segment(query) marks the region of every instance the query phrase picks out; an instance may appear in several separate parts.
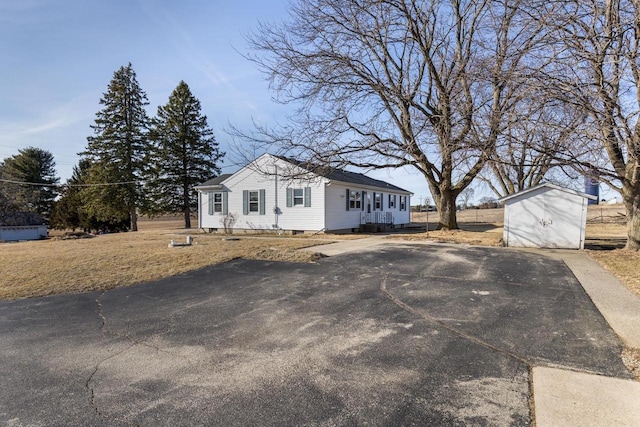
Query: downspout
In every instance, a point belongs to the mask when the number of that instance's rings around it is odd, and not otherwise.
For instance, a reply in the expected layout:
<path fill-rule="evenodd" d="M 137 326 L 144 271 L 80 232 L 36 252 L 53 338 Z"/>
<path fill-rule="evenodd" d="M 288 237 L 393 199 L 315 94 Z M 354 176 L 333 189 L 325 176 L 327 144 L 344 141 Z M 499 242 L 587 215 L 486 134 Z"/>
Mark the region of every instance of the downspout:
<path fill-rule="evenodd" d="M 198 228 L 201 229 L 202 229 L 202 193 L 200 190 L 196 190 L 198 191 Z"/>
<path fill-rule="evenodd" d="M 275 221 L 274 225 L 276 230 L 279 229 L 278 219 L 279 215 L 278 198 L 278 169 L 276 164 L 274 167 L 274 174 L 275 180 L 274 178 L 274 183 L 275 189 L 274 187 L 275 201 L 275 205 L 274 209 Z"/>

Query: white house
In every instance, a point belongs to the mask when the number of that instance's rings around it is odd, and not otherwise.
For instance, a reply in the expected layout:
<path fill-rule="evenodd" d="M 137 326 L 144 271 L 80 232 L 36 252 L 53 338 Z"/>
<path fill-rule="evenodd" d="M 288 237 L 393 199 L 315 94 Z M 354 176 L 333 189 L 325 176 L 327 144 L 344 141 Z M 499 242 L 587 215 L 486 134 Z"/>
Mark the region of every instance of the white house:
<path fill-rule="evenodd" d="M 534 187 L 505 197 L 499 200 L 504 204 L 504 225 L 503 240 L 505 246 L 514 247 L 531 247 L 554 248 L 583 249 L 584 245 L 587 213 L 587 201 L 597 197 L 587 194 L 548 183 L 544 183 Z"/>
<path fill-rule="evenodd" d="M 225 218 L 235 217 L 235 222 L 229 227 L 234 231 L 246 230 L 265 231 L 309 232 L 328 231 L 336 232 L 355 231 L 367 224 L 374 224 L 381 228 L 403 226 L 410 223 L 410 197 L 412 193 L 386 182 L 370 178 L 362 174 L 333 169 L 310 171 L 301 163 L 291 159 L 265 154 L 233 174 L 222 175 L 197 186 L 199 227 L 210 231 L 223 230 Z"/>

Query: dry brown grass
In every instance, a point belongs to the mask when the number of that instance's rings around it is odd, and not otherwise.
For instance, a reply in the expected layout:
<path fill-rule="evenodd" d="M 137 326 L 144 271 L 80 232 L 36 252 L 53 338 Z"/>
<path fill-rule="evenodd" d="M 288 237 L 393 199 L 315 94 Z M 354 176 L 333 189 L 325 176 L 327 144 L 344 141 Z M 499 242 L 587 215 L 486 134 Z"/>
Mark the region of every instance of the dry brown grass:
<path fill-rule="evenodd" d="M 626 348 L 622 351 L 622 359 L 627 367 L 633 374 L 636 380 L 640 382 L 640 349 Z"/>
<path fill-rule="evenodd" d="M 88 239 L 70 240 L 51 240 L 0 244 L 0 269 L 3 273 L 0 279 L 0 299 L 14 299 L 62 293 L 71 293 L 111 289 L 161 278 L 238 258 L 242 258 L 306 262 L 314 260 L 316 255 L 295 249 L 316 245 L 318 240 L 269 237 L 258 238 L 242 237 L 238 240 L 223 240 L 223 236 L 215 234 L 199 234 L 196 230 L 189 231 L 194 237 L 194 246 L 167 248 L 171 239 L 183 242 L 188 231 L 176 227 L 180 223 L 165 223 L 163 228 L 158 221 L 148 224 L 141 223 L 140 232 L 103 235 Z"/>
<path fill-rule="evenodd" d="M 485 209 L 481 210 L 471 209 L 457 212 L 458 223 L 461 229 L 452 231 L 434 230 L 437 226 L 438 216 L 437 212 L 431 212 L 427 214 L 426 212 L 412 212 L 411 219 L 413 223 L 426 225 L 428 219 L 429 229 L 429 233 L 423 232 L 401 237 L 407 240 L 424 240 L 438 242 L 447 242 L 486 246 L 502 246 L 502 230 L 503 213 L 503 209 Z"/>
<path fill-rule="evenodd" d="M 312 261 L 315 255 L 295 250 L 332 240 L 366 238 L 367 234 L 334 235 L 330 234 L 287 236 L 279 237 L 268 235 L 253 238 L 242 234 L 239 241 L 224 241 L 220 234 L 201 234 L 196 230 L 184 230 L 181 217 L 165 217 L 153 219 L 142 219 L 139 223 L 140 232 L 105 235 L 90 239 L 66 241 L 56 240 L 0 244 L 0 299 L 19 298 L 64 293 L 103 290 L 161 278 L 241 257 L 247 258 L 292 261 Z M 435 231 L 437 213 L 429 213 L 430 232 L 403 234 L 396 237 L 409 240 L 426 240 L 488 246 L 501 246 L 503 209 L 471 210 L 459 212 L 458 217 L 462 230 L 450 231 Z M 625 226 L 621 206 L 593 206 L 589 208 L 587 239 L 609 241 L 625 238 Z M 613 251 L 588 251 L 592 256 L 618 277 L 633 291 L 640 294 L 640 274 L 637 268 L 640 255 L 617 250 Z M 183 241 L 187 233 L 195 236 L 195 245 L 188 247 L 166 248 L 170 239 Z M 413 213 L 412 220 L 420 224 L 426 221 L 426 213 Z M 54 231 L 53 236 L 62 234 Z"/>
<path fill-rule="evenodd" d="M 606 269 L 611 272 L 616 276 L 633 292 L 640 295 L 640 262 L 640 253 L 627 251 L 622 249 L 605 251 L 588 251 L 589 255 L 595 259 Z"/>
<path fill-rule="evenodd" d="M 502 228 L 493 224 L 490 229 L 484 229 L 486 225 L 481 227 L 470 224 L 461 224 L 462 229 L 449 231 L 439 230 L 431 230 L 428 232 L 421 232 L 409 234 L 393 235 L 388 237 L 412 241 L 431 241 L 441 243 L 447 242 L 485 246 L 502 246 Z M 429 229 L 435 228 L 435 224 L 431 224 Z"/>

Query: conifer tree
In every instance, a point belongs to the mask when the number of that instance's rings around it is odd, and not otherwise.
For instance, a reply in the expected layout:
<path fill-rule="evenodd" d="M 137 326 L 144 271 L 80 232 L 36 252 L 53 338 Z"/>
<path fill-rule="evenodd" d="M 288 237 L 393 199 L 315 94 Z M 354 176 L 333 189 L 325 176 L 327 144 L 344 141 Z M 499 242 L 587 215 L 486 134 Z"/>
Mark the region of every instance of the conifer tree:
<path fill-rule="evenodd" d="M 20 149 L 18 154 L 5 159 L 0 164 L 0 178 L 5 180 L 0 189 L 4 194 L 4 199 L 9 200 L 17 211 L 33 213 L 42 216 L 45 220 L 49 219 L 55 199 L 58 194 L 56 184 L 60 181 L 56 174 L 54 157 L 50 152 L 39 148 L 29 147 L 24 149 Z M 21 183 L 7 182 L 7 181 L 15 181 Z"/>
<path fill-rule="evenodd" d="M 151 134 L 155 144 L 154 157 L 152 161 L 152 178 L 149 183 L 148 192 L 153 205 L 152 210 L 158 213 L 184 213 L 185 228 L 191 228 L 190 214 L 197 209 L 197 196 L 194 186 L 221 173 L 218 164 L 224 155 L 219 149 L 212 131 L 207 124 L 207 117 L 201 114 L 201 103 L 194 96 L 186 83 L 182 80 L 171 94 L 167 104 L 158 108 L 157 115 L 154 119 Z"/>
<path fill-rule="evenodd" d="M 135 72 L 130 63 L 115 72 L 106 92 L 100 100 L 103 109 L 96 113 L 95 124 L 91 126 L 95 135 L 88 138 L 87 150 L 80 154 L 91 161 L 92 166 L 88 172 L 87 183 L 95 185 L 86 188 L 83 192 L 85 207 L 89 214 L 102 221 L 120 221 L 129 218 L 131 231 L 137 231 L 137 208 L 142 207 L 144 199 L 140 182 L 144 175 L 144 160 L 149 148 L 148 136 L 149 120 L 145 108 L 148 103 L 146 94 L 139 86 Z"/>
<path fill-rule="evenodd" d="M 92 167 L 91 163 L 87 158 L 79 160 L 78 165 L 74 166 L 72 175 L 63 187 L 60 193 L 60 199 L 55 203 L 51 221 L 51 226 L 57 229 L 70 229 L 74 230 L 78 228 L 88 231 L 94 231 L 113 232 L 126 231 L 130 225 L 128 218 L 112 220 L 99 220 L 95 215 L 91 215 L 85 207 L 85 202 L 82 197 L 86 194 L 85 186 L 88 182 L 89 173 Z"/>

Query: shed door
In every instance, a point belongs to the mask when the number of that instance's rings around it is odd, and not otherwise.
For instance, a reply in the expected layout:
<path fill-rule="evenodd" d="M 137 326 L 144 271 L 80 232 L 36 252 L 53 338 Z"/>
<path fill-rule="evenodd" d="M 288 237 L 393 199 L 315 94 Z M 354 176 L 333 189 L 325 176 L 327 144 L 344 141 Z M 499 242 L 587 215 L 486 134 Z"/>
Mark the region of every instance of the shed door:
<path fill-rule="evenodd" d="M 548 222 L 542 221 L 545 217 L 545 205 L 540 198 L 528 198 L 510 206 L 508 222 L 509 225 L 508 246 L 517 247 L 547 247 Z"/>

